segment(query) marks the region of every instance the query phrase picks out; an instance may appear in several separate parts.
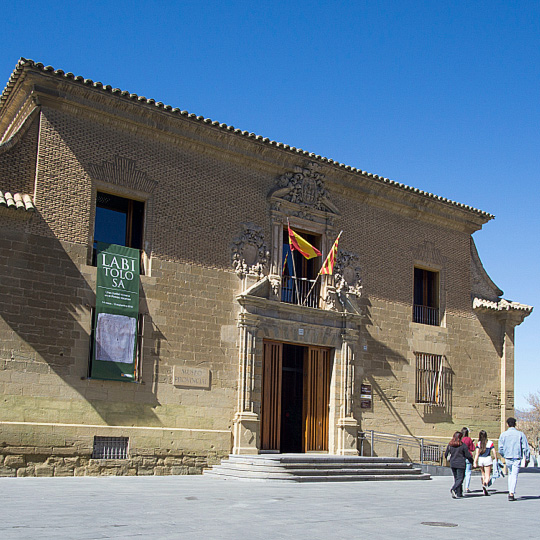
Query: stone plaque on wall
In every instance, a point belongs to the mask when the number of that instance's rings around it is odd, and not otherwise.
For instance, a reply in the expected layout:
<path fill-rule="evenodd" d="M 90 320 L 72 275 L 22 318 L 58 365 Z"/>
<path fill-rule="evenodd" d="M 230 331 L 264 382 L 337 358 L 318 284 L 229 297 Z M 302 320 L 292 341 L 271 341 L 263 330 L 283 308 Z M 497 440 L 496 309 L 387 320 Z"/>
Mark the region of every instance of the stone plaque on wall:
<path fill-rule="evenodd" d="M 174 366 L 173 371 L 173 384 L 176 386 L 199 388 L 210 388 L 210 370 L 206 368 L 198 368 L 183 366 Z"/>

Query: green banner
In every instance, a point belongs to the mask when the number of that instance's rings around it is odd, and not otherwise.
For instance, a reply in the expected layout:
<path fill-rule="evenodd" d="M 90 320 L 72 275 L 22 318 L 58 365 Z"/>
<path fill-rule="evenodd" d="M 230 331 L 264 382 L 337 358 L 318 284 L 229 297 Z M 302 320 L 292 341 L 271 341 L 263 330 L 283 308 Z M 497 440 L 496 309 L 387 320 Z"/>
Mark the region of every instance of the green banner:
<path fill-rule="evenodd" d="M 139 268 L 140 254 L 139 250 L 117 245 L 97 242 L 97 273 L 96 304 L 94 326 L 94 342 L 91 372 L 91 378 L 126 381 L 134 381 L 137 352 L 137 335 L 139 304 Z"/>

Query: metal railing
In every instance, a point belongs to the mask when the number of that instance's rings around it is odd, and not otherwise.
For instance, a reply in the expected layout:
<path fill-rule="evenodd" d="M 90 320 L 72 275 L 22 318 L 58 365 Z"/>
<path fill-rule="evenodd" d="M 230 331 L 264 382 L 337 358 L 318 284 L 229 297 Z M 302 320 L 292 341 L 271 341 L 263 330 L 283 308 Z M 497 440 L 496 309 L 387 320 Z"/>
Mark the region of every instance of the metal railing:
<path fill-rule="evenodd" d="M 281 301 L 287 303 L 302 305 L 309 307 L 317 308 L 319 307 L 320 285 L 320 281 L 303 278 L 296 278 L 293 276 L 282 276 L 281 293 Z"/>
<path fill-rule="evenodd" d="M 373 457 L 377 455 L 390 455 L 395 452 L 395 456 L 421 463 L 427 462 L 442 465 L 446 444 L 441 444 L 435 441 L 431 441 L 424 438 L 405 435 L 397 435 L 370 430 L 358 433 L 358 449 L 361 456 L 369 455 Z"/>
<path fill-rule="evenodd" d="M 128 459 L 128 445 L 129 441 L 128 437 L 105 437 L 95 436 L 92 457 L 92 459 Z"/>
<path fill-rule="evenodd" d="M 413 322 L 422 324 L 438 326 L 439 324 L 439 312 L 438 308 L 431 307 L 420 305 L 413 305 Z"/>

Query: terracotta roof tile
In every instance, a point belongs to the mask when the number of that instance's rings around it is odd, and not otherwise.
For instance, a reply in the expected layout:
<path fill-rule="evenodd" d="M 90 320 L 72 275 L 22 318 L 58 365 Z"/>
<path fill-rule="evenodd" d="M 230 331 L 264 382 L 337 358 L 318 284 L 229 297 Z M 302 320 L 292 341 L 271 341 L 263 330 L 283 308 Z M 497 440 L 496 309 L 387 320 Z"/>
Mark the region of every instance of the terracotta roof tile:
<path fill-rule="evenodd" d="M 35 211 L 31 196 L 27 194 L 23 194 L 19 193 L 12 194 L 9 192 L 4 192 L 0 191 L 0 207 L 10 208 L 16 210 L 31 212 Z"/>
<path fill-rule="evenodd" d="M 481 298 L 475 297 L 473 300 L 473 309 L 486 309 L 498 311 L 520 311 L 527 312 L 527 314 L 531 313 L 534 307 L 523 304 L 517 302 L 509 301 L 505 299 L 501 299 L 497 302 L 488 300 Z"/>

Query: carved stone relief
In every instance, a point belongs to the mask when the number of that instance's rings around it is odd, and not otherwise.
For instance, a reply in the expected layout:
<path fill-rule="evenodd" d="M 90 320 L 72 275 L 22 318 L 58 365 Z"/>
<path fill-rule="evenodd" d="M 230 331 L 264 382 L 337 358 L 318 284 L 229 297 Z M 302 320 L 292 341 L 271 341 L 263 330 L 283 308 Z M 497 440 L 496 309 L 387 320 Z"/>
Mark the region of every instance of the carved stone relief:
<path fill-rule="evenodd" d="M 232 250 L 232 265 L 237 275 L 242 278 L 248 275 L 254 275 L 261 277 L 268 273 L 268 265 L 270 254 L 265 243 L 262 228 L 251 223 L 242 224 L 244 231 L 233 241 Z"/>
<path fill-rule="evenodd" d="M 361 276 L 361 270 L 358 264 L 359 256 L 349 252 L 339 250 L 335 265 L 334 272 L 335 287 L 338 294 L 343 293 L 352 295 L 357 297 L 361 296 L 362 287 Z"/>
<path fill-rule="evenodd" d="M 336 208 L 330 201 L 328 197 L 328 192 L 325 187 L 325 176 L 321 171 L 321 165 L 310 161 L 305 167 L 296 166 L 292 172 L 287 172 L 277 179 L 277 188 L 272 192 L 271 196 L 303 207 L 303 209 L 296 210 L 296 216 L 303 219 L 313 220 L 313 216 L 310 212 L 314 210 L 339 214 Z"/>

